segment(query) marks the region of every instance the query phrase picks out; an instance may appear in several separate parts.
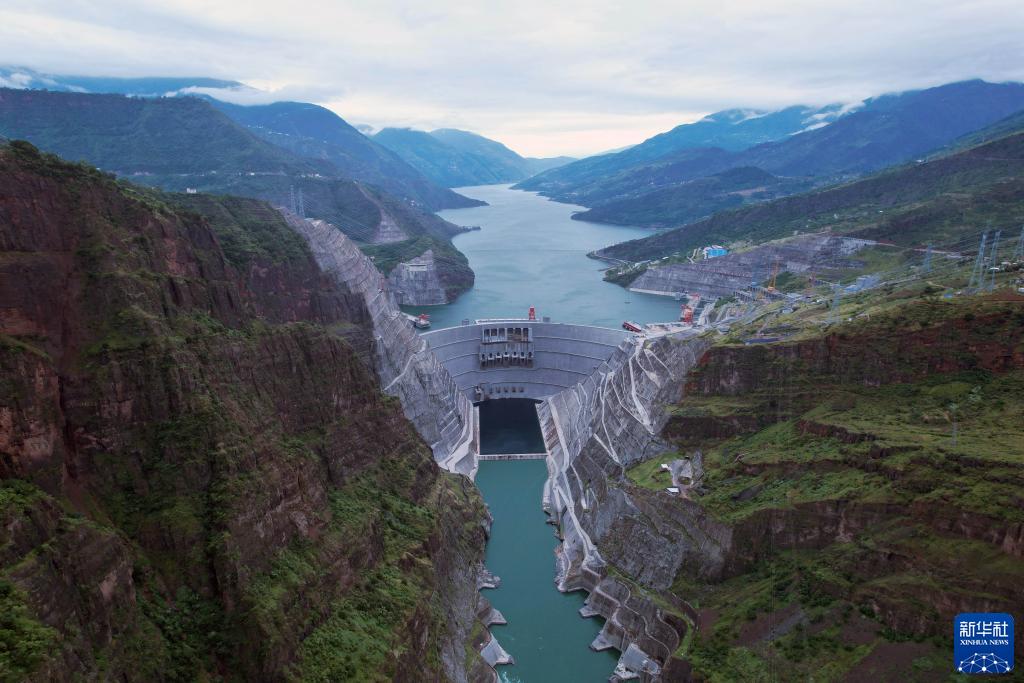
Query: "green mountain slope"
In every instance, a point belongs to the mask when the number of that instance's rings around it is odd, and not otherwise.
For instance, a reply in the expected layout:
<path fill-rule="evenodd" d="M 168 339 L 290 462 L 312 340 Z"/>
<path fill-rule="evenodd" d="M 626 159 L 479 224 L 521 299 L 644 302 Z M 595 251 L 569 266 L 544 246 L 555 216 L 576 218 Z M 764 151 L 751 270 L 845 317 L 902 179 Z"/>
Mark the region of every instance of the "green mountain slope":
<path fill-rule="evenodd" d="M 393 128 L 385 128 L 374 135 L 374 140 L 392 150 L 437 183 L 450 187 L 515 182 L 536 173 L 572 160 L 564 157 L 546 159 L 524 158 L 499 142 L 468 132 L 454 129 L 441 129 L 430 132 Z"/>
<path fill-rule="evenodd" d="M 205 174 L 250 172 L 284 174 L 331 173 L 330 164 L 303 159 L 253 136 L 202 100 L 195 98 L 148 98 L 25 90 L 0 89 L 0 132 L 12 139 L 26 139 L 65 158 L 86 161 L 105 170 L 123 175 Z"/>
<path fill-rule="evenodd" d="M 468 479 L 443 474 L 395 400 L 386 399 L 368 361 L 374 350 L 363 301 L 320 271 L 309 250 L 274 210 L 256 200 L 190 195 L 188 211 L 167 203 L 161 193 L 120 182 L 91 168 L 61 162 L 22 141 L 0 149 L 0 334 L 0 414 L 4 415 L 0 486 L 0 676 L 6 680 L 392 680 L 406 669 L 432 680 L 463 678 L 478 659 L 462 642 L 449 601 L 459 567 L 473 567 L 482 557 L 484 508 Z"/>
<path fill-rule="evenodd" d="M 574 219 L 587 221 L 618 224 L 630 224 L 657 228 L 674 226 L 682 222 L 691 222 L 720 211 L 738 207 L 748 203 L 764 201 L 808 189 L 810 183 L 805 180 L 780 178 L 755 167 L 738 167 L 715 175 L 663 188 L 637 196 L 610 201 L 593 209 L 573 214 Z"/>
<path fill-rule="evenodd" d="M 450 280 L 461 284 L 450 289 L 454 293 L 464 291 L 472 282 L 471 270 L 449 240 L 460 228 L 373 187 L 345 178 L 329 159 L 311 160 L 257 137 L 203 99 L 188 97 L 160 98 L 131 98 L 120 96 L 0 89 L 0 133 L 14 139 L 19 137 L 66 158 L 83 160 L 138 182 L 177 192 L 194 191 L 259 198 L 279 206 L 303 210 L 306 216 L 330 221 L 358 242 L 368 244 L 400 240 L 433 245 L 451 256 L 442 264 L 452 268 Z"/>
<path fill-rule="evenodd" d="M 213 100 L 213 105 L 260 137 L 305 158 L 330 161 L 344 176 L 374 185 L 397 197 L 403 198 L 430 211 L 481 205 L 479 201 L 467 198 L 433 182 L 393 152 L 361 133 L 332 111 L 318 105 L 298 102 L 281 102 L 257 106 L 240 106 Z"/>
<path fill-rule="evenodd" d="M 649 237 L 614 245 L 598 252 L 602 256 L 631 261 L 659 258 L 714 242 L 733 245 L 757 243 L 801 232 L 824 230 L 907 245 L 952 241 L 964 233 L 976 233 L 987 225 L 1018 225 L 1024 208 L 1024 132 L 1018 132 L 979 146 L 891 170 L 857 181 L 726 212 Z"/>

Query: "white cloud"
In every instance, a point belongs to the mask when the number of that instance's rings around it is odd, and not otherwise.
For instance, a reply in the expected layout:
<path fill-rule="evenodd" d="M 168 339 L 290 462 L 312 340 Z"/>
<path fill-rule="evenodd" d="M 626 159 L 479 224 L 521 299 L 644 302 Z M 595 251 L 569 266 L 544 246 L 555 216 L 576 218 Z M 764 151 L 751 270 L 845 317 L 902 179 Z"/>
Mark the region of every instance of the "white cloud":
<path fill-rule="evenodd" d="M 733 107 L 767 109 L 797 103 L 855 102 L 880 93 L 976 77 L 998 80 L 1024 80 L 1024 4 L 1017 0 L 860 0 L 856 2 L 712 0 L 618 2 L 521 0 L 515 3 L 424 3 L 390 0 L 373 2 L 237 0 L 0 0 L 0 63 L 24 64 L 42 71 L 108 76 L 203 75 L 241 81 L 272 94 L 272 98 L 305 99 L 328 104 L 345 118 L 378 126 L 464 127 L 492 136 L 529 155 L 583 153 L 626 145 L 712 111 Z M 243 90 L 231 94 L 243 101 L 262 101 L 259 93 Z"/>

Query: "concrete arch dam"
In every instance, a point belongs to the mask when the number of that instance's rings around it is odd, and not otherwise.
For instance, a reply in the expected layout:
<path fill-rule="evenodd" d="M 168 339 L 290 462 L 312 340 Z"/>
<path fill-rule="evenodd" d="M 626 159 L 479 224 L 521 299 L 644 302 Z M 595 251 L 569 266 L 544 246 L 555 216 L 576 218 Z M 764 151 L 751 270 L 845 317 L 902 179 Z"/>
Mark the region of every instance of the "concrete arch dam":
<path fill-rule="evenodd" d="M 608 360 L 628 335 L 627 331 L 592 326 L 513 319 L 490 319 L 424 333 L 422 337 L 451 376 L 460 390 L 472 401 L 506 398 L 526 398 L 542 400 L 584 381 Z"/>

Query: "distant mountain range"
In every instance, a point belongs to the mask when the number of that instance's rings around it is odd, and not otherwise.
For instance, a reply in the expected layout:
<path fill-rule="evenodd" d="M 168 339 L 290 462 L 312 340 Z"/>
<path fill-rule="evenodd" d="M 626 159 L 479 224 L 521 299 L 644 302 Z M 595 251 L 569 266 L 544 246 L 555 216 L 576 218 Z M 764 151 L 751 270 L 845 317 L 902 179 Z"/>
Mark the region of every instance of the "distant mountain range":
<path fill-rule="evenodd" d="M 1019 231 L 1024 203 L 1024 116 L 1018 115 L 999 122 L 966 138 L 986 140 L 977 146 L 954 145 L 948 152 L 880 172 L 858 180 L 716 214 L 665 232 L 608 247 L 598 252 L 599 256 L 635 262 L 688 253 L 696 247 L 711 243 L 732 244 L 756 244 L 802 232 L 827 231 L 910 246 L 922 246 L 930 242 L 942 244 L 978 233 L 987 226 L 1010 227 L 1014 236 Z M 974 244 L 964 244 L 965 251 Z"/>
<path fill-rule="evenodd" d="M 423 251 L 430 249 L 459 267 L 459 279 L 467 285 L 473 280 L 464 258 L 448 240 L 461 229 L 375 187 L 352 180 L 341 172 L 329 155 L 312 158 L 270 142 L 241 125 L 205 99 L 193 97 L 149 98 L 107 94 L 0 89 L 0 134 L 12 139 L 23 139 L 67 159 L 84 161 L 133 181 L 179 192 L 191 188 L 201 192 L 256 197 L 280 206 L 302 208 L 308 216 L 330 221 L 363 245 L 416 244 Z M 324 135 L 323 149 L 330 149 L 328 133 L 342 129 L 341 124 L 317 110 L 312 115 L 327 119 L 321 132 L 306 121 L 301 129 Z M 282 107 L 286 113 L 274 125 L 293 119 L 292 107 Z M 257 108 L 256 113 L 265 117 L 276 109 Z M 437 188 L 455 198 L 471 201 L 446 189 Z M 391 154 L 381 149 L 381 159 L 388 160 Z M 394 158 L 393 163 L 406 167 L 403 162 Z M 358 144 L 373 144 L 363 138 Z"/>
<path fill-rule="evenodd" d="M 307 160 L 328 163 L 315 165 L 331 175 L 339 175 L 373 185 L 420 208 L 430 211 L 480 205 L 479 201 L 467 198 L 433 182 L 393 153 L 360 133 L 332 111 L 314 104 L 295 102 L 281 102 L 265 105 L 242 106 L 227 103 L 210 96 L 220 90 L 248 89 L 240 82 L 206 78 L 104 78 L 44 74 L 20 67 L 0 67 L 0 86 L 68 93 L 119 94 L 151 98 L 189 94 L 198 88 L 207 100 L 237 122 L 276 147 L 282 147 Z M 91 150 L 94 154 L 81 156 L 102 167 L 107 165 L 94 158 L 99 150 Z M 222 157 L 211 150 L 210 159 Z M 217 146 L 231 158 L 231 151 Z"/>
<path fill-rule="evenodd" d="M 163 96 L 173 94 L 188 88 L 211 88 L 216 89 L 245 87 L 241 82 L 203 77 L 152 77 L 132 78 L 100 77 L 46 74 L 25 67 L 9 66 L 0 66 L 0 87 L 6 87 L 22 89 L 42 89 L 61 92 L 100 93 L 113 93 L 138 96 Z"/>
<path fill-rule="evenodd" d="M 734 109 L 673 130 L 620 153 L 587 159 L 542 173 L 516 186 L 521 189 L 538 191 L 556 199 L 594 208 L 580 218 L 655 227 L 678 225 L 718 210 L 722 196 L 679 203 L 679 194 L 666 190 L 737 168 L 757 168 L 777 176 L 799 178 L 821 185 L 844 180 L 924 156 L 968 134 L 1024 109 L 1024 83 L 994 84 L 976 80 L 871 99 L 853 111 L 832 106 L 817 110 L 797 107 L 766 115 L 742 116 Z M 757 136 L 778 136 L 774 141 L 746 146 Z M 759 201 L 772 196 L 753 192 L 743 201 Z M 803 185 L 796 183 L 789 188 L 799 190 Z"/>
<path fill-rule="evenodd" d="M 330 110 L 315 104 L 296 102 L 281 102 L 265 105 L 242 106 L 210 99 L 214 106 L 261 138 L 305 158 L 328 161 L 344 175 L 376 186 L 398 197 L 429 210 L 480 205 L 480 202 L 459 195 L 434 181 L 389 149 L 375 142 Z"/>
<path fill-rule="evenodd" d="M 498 142 L 473 133 L 454 129 L 441 129 L 430 132 L 401 128 L 385 128 L 372 136 L 375 141 L 395 152 L 411 165 L 438 184 L 449 187 L 516 182 L 538 173 L 573 161 L 570 157 L 543 158 L 525 158 Z"/>
<path fill-rule="evenodd" d="M 594 205 L 613 190 L 603 190 L 602 184 L 613 180 L 620 174 L 631 169 L 638 169 L 666 159 L 671 155 L 690 150 L 700 150 L 690 156 L 700 164 L 698 168 L 709 167 L 729 151 L 737 151 L 826 125 L 847 112 L 840 104 L 819 108 L 793 106 L 774 112 L 743 109 L 731 109 L 712 114 L 694 123 L 682 125 L 631 147 L 583 159 L 529 179 L 518 186 L 522 189 L 536 190 L 547 196 L 588 206 Z M 685 162 L 683 157 L 676 162 Z"/>

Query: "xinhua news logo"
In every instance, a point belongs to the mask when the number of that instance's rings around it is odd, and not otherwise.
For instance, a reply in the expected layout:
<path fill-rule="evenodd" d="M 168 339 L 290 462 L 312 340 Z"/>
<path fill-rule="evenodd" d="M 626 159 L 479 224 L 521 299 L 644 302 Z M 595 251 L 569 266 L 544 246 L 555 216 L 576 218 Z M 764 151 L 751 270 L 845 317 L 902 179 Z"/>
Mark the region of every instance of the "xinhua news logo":
<path fill-rule="evenodd" d="M 966 674 L 980 674 L 985 675 L 1010 673 L 1014 667 L 1014 621 L 1011 615 L 1004 613 L 961 613 L 954 618 L 954 669 L 958 672 Z"/>

